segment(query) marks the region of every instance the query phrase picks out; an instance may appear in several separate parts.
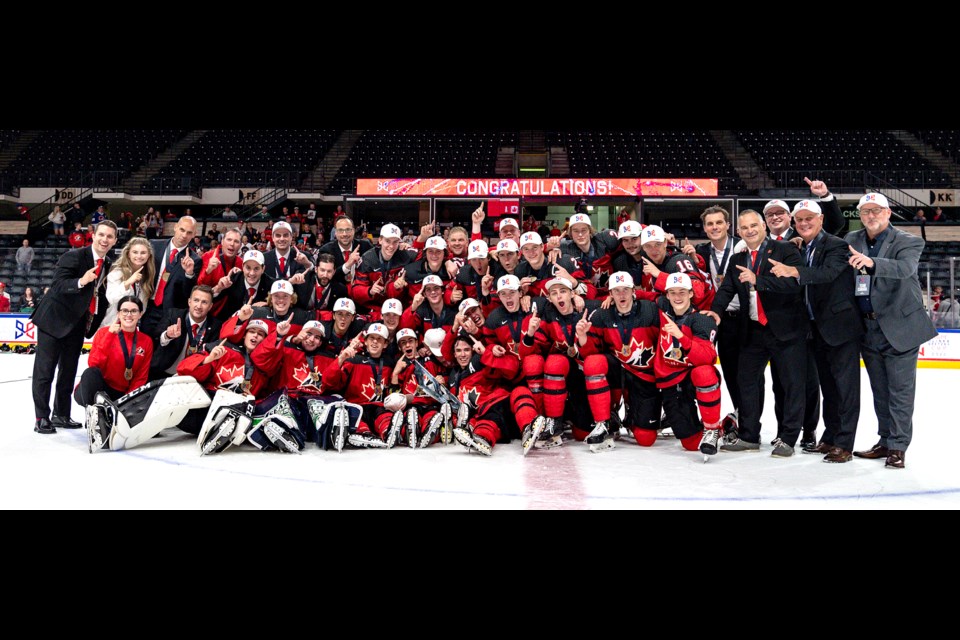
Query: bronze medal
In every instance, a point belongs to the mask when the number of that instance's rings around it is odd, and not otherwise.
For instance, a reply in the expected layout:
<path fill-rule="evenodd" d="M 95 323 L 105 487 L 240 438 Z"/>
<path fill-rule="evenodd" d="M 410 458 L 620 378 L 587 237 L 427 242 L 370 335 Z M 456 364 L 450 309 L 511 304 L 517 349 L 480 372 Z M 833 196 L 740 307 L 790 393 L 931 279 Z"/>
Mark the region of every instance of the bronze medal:
<path fill-rule="evenodd" d="M 133 376 L 133 372 L 131 368 L 125 368 L 124 372 L 124 376 L 125 380 L 129 381 L 132 380 Z"/>
<path fill-rule="evenodd" d="M 252 385 L 251 381 L 247 380 L 246 380 L 242 383 L 241 387 L 244 394 L 250 394 L 251 387 Z"/>
<path fill-rule="evenodd" d="M 321 375 L 316 370 L 312 370 L 310 374 L 311 378 L 314 383 L 319 383 L 320 381 Z"/>
<path fill-rule="evenodd" d="M 723 274 L 719 274 L 715 276 L 715 283 L 717 287 L 719 287 L 724 279 L 724 275 Z"/>
<path fill-rule="evenodd" d="M 167 282 L 168 281 L 170 277 L 170 273 L 167 271 L 166 271 L 162 274 L 161 279 L 165 282 Z"/>
<path fill-rule="evenodd" d="M 621 350 L 621 354 L 624 356 L 629 356 L 630 354 L 630 350 L 629 345 L 623 345 L 622 349 Z"/>

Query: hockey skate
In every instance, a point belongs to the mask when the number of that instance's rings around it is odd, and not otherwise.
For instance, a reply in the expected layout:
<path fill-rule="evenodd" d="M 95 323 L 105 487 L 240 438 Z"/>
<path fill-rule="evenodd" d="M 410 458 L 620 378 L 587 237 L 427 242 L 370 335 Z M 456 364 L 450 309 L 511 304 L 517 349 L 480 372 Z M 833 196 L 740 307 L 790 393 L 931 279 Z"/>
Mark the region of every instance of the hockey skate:
<path fill-rule="evenodd" d="M 101 393 L 97 393 L 94 403 L 85 408 L 85 422 L 88 438 L 88 452 L 92 453 L 105 449 L 109 449 L 109 438 L 112 422 L 107 412 L 108 407 L 105 403 L 110 401 Z"/>
<path fill-rule="evenodd" d="M 421 437 L 417 448 L 425 448 L 431 444 L 434 438 L 441 429 L 444 424 L 444 417 L 442 412 L 438 412 L 432 416 L 428 424 L 425 432 Z"/>
<path fill-rule="evenodd" d="M 546 419 L 542 416 L 537 416 L 532 422 L 525 427 L 521 436 L 522 455 L 526 456 L 540 437 L 546 425 Z"/>
<path fill-rule="evenodd" d="M 547 417 L 545 420 L 545 425 L 543 431 L 538 439 L 534 442 L 534 447 L 538 449 L 548 449 L 558 447 L 562 445 L 563 424 L 556 419 Z"/>
<path fill-rule="evenodd" d="M 418 448 L 419 416 L 416 407 L 410 407 L 406 413 L 407 443 L 409 447 L 413 449 Z"/>
<path fill-rule="evenodd" d="M 395 445 L 399 436 L 401 428 L 404 422 L 404 414 L 402 411 L 398 411 L 393 414 L 390 426 L 385 435 L 384 440 L 387 448 L 393 448 Z"/>
<path fill-rule="evenodd" d="M 300 453 L 300 445 L 290 432 L 286 430 L 276 422 L 272 422 L 263 427 L 263 432 L 271 443 L 280 451 L 284 453 Z"/>
<path fill-rule="evenodd" d="M 285 453 L 299 452 L 303 448 L 305 440 L 299 429 L 296 417 L 291 407 L 286 393 L 282 393 L 277 399 L 276 404 L 265 413 L 261 421 L 247 436 L 248 441 L 261 450 L 271 450 L 276 449 Z"/>
<path fill-rule="evenodd" d="M 236 416 L 229 412 L 225 412 L 227 414 L 217 428 L 211 430 L 207 433 L 207 437 L 201 442 L 201 455 L 208 455 L 221 452 L 227 448 L 231 443 L 237 422 Z"/>
<path fill-rule="evenodd" d="M 331 441 L 334 448 L 341 453 L 347 441 L 349 421 L 349 415 L 346 407 L 341 405 L 336 407 L 333 420 L 333 428 L 331 436 Z"/>
<path fill-rule="evenodd" d="M 665 439 L 670 438 L 675 438 L 669 418 L 664 413 L 661 414 L 660 422 L 660 426 L 658 430 L 658 439 L 661 438 Z"/>
<path fill-rule="evenodd" d="M 594 423 L 594 427 L 586 439 L 587 444 L 589 445 L 590 451 L 595 453 L 615 448 L 614 436 L 611 432 L 607 421 L 599 421 Z"/>
<path fill-rule="evenodd" d="M 718 451 L 718 447 L 720 439 L 721 428 L 715 428 L 707 429 L 705 428 L 699 445 L 699 449 L 703 456 L 705 464 L 711 456 L 715 455 Z"/>
<path fill-rule="evenodd" d="M 452 413 L 449 404 L 443 404 L 440 408 L 440 413 L 443 417 L 440 429 L 440 442 L 445 445 L 453 443 L 453 436 Z"/>
<path fill-rule="evenodd" d="M 609 422 L 609 429 L 613 435 L 614 442 L 621 439 L 622 435 L 621 431 L 624 426 L 619 415 L 619 407 L 612 409 Z"/>
<path fill-rule="evenodd" d="M 459 443 L 466 447 L 468 451 L 475 450 L 486 456 L 492 456 L 492 446 L 487 440 L 477 435 L 470 430 L 458 426 L 453 432 L 456 439 Z"/>
<path fill-rule="evenodd" d="M 353 446 L 360 448 L 379 448 L 384 449 L 389 448 L 386 442 L 374 434 L 369 432 L 365 432 L 361 433 L 355 433 L 349 434 L 347 441 Z"/>

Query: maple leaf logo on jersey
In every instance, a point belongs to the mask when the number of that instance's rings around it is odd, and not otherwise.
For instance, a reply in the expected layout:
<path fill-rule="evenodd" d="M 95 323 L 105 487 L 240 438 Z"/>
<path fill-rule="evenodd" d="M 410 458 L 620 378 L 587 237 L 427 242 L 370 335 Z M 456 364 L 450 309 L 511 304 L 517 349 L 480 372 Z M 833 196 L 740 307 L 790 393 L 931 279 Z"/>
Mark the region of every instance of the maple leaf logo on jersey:
<path fill-rule="evenodd" d="M 303 364 L 293 370 L 292 375 L 300 387 L 312 381 L 309 368 L 304 364 Z"/>
<path fill-rule="evenodd" d="M 652 346 L 648 347 L 642 342 L 638 342 L 635 337 L 631 337 L 630 345 L 625 345 L 617 354 L 618 359 L 623 363 L 641 368 L 646 368 L 649 366 L 654 354 L 654 350 Z"/>
<path fill-rule="evenodd" d="M 510 352 L 514 354 L 519 356 L 518 347 L 518 343 L 511 340 L 506 343 L 506 349 Z"/>
<path fill-rule="evenodd" d="M 216 375 L 220 384 L 223 384 L 238 378 L 242 380 L 244 377 L 244 367 L 241 365 L 234 365 L 230 366 L 221 366 Z"/>
<path fill-rule="evenodd" d="M 475 386 L 471 388 L 461 388 L 459 396 L 460 400 L 465 403 L 474 408 L 478 407 L 481 394 L 479 392 Z"/>
<path fill-rule="evenodd" d="M 368 401 L 372 401 L 379 400 L 379 392 L 376 384 L 371 382 L 369 383 L 363 383 L 361 390 L 361 395 Z"/>

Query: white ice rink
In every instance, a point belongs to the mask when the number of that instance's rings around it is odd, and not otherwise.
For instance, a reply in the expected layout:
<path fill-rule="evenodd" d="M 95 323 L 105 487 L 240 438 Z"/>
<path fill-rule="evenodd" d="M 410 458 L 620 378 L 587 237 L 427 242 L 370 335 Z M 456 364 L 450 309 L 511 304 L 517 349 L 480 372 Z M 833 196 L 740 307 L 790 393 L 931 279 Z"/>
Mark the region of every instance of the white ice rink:
<path fill-rule="evenodd" d="M 788 459 L 771 459 L 769 443 L 775 432 L 772 395 L 768 388 L 761 453 L 718 454 L 705 465 L 700 454 L 684 451 L 676 439 L 661 439 L 649 450 L 623 438 L 615 450 L 592 455 L 584 444 L 569 443 L 558 449 L 533 452 L 524 460 L 518 442 L 495 447 L 493 458 L 485 458 L 458 445 L 434 445 L 427 449 L 320 451 L 311 443 L 301 456 L 259 452 L 248 446 L 201 459 L 193 438 L 173 428 L 149 444 L 129 451 L 88 454 L 85 430 L 60 430 L 54 435 L 35 434 L 31 388 L 32 356 L 0 354 L 0 397 L 6 410 L 0 457 L 0 509 L 299 509 L 732 509 L 940 509 L 960 507 L 960 471 L 953 442 L 958 420 L 949 408 L 960 386 L 960 370 L 919 369 L 914 441 L 907 453 L 905 470 L 885 470 L 883 461 L 855 459 L 847 464 L 826 464 L 818 456 L 799 453 Z M 861 368 L 863 401 L 856 447 L 863 450 L 877 442 L 876 423 L 867 375 Z M 82 411 L 74 406 L 73 419 L 83 421 Z M 723 413 L 731 409 L 725 396 Z"/>

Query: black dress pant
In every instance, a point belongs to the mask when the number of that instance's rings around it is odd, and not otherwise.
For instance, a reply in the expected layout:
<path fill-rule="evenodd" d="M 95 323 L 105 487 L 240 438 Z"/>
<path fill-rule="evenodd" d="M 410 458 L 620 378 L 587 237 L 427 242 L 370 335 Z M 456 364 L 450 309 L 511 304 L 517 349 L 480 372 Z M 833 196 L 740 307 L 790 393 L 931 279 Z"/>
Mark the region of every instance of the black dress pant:
<path fill-rule="evenodd" d="M 112 400 L 116 400 L 125 395 L 125 392 L 114 389 L 107 384 L 100 369 L 96 367 L 90 367 L 84 371 L 81 380 L 74 393 L 74 398 L 79 406 L 84 407 L 94 403 L 96 399 L 96 392 L 103 392 Z"/>
<path fill-rule="evenodd" d="M 808 341 L 806 351 L 806 377 L 804 390 L 805 396 L 805 407 L 802 425 L 803 431 L 813 433 L 817 430 L 820 419 L 820 380 L 818 374 L 818 363 L 814 354 L 814 346 L 812 341 Z M 775 402 L 775 412 L 778 429 L 778 437 L 782 435 L 784 396 L 783 384 L 781 380 L 777 363 L 771 363 L 772 384 Z"/>
<path fill-rule="evenodd" d="M 73 389 L 84 339 L 85 322 L 80 321 L 69 334 L 62 338 L 57 338 L 37 327 L 38 337 L 32 379 L 32 388 L 36 418 L 50 418 L 50 395 L 55 371 L 58 371 L 55 389 L 53 416 L 70 417 L 71 409 L 71 393 Z"/>
<path fill-rule="evenodd" d="M 813 349 L 819 372 L 820 383 L 823 395 L 823 415 L 825 430 L 820 440 L 825 443 L 837 446 L 847 451 L 853 450 L 860 410 L 860 368 L 859 364 L 860 350 L 859 340 L 849 341 L 833 347 L 824 341 L 815 323 L 811 323 L 813 336 L 812 341 Z"/>

